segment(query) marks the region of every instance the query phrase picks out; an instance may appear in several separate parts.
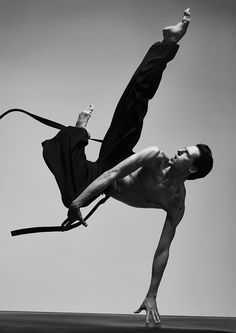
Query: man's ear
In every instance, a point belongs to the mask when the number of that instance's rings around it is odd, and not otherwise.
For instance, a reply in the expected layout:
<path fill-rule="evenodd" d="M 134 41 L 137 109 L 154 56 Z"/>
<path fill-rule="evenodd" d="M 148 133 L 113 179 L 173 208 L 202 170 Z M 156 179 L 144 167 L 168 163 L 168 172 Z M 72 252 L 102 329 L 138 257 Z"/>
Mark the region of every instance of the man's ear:
<path fill-rule="evenodd" d="M 190 174 L 194 174 L 195 173 L 198 171 L 197 167 L 192 165 L 189 169 Z"/>

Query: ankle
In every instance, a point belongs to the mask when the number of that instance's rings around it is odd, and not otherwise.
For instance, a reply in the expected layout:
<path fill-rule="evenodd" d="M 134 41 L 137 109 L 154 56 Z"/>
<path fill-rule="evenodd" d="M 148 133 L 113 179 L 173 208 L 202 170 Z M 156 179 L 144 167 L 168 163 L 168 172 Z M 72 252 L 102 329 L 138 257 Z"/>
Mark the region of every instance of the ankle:
<path fill-rule="evenodd" d="M 89 139 L 91 136 L 91 135 L 87 128 L 86 127 L 82 125 L 77 122 L 76 123 L 75 127 L 79 128 L 83 130 L 87 133 Z"/>
<path fill-rule="evenodd" d="M 162 43 L 175 44 L 177 44 L 177 42 L 176 38 L 173 37 L 169 38 L 165 37 L 167 38 L 163 38 Z"/>

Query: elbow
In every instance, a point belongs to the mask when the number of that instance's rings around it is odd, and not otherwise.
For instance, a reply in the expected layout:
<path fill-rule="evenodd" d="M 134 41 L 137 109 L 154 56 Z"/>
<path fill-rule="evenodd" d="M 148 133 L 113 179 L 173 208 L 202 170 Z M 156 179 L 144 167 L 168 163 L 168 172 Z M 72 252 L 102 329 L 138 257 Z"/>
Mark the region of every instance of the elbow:
<path fill-rule="evenodd" d="M 163 260 L 166 260 L 164 259 L 168 260 L 169 254 L 169 247 L 165 247 L 167 248 L 160 249 L 160 250 L 156 252 L 155 257 L 157 257 Z"/>
<path fill-rule="evenodd" d="M 155 146 L 150 146 L 148 149 L 150 154 L 153 154 L 151 155 L 156 156 L 160 154 L 161 153 L 163 153 L 163 151 L 161 151 L 159 147 Z"/>
<path fill-rule="evenodd" d="M 150 149 L 149 154 L 150 154 L 149 156 L 154 159 L 162 160 L 164 156 L 164 151 L 159 148 L 160 147 L 154 146 L 149 147 Z"/>
<path fill-rule="evenodd" d="M 147 148 L 145 154 L 146 152 L 145 156 L 146 158 L 146 162 L 155 161 L 163 157 L 163 151 L 159 149 L 160 148 L 156 146 L 152 146 Z"/>
<path fill-rule="evenodd" d="M 157 267 L 161 267 L 165 268 L 167 264 L 169 257 L 169 249 L 166 249 L 162 251 L 155 254 L 153 262 L 154 268 Z"/>

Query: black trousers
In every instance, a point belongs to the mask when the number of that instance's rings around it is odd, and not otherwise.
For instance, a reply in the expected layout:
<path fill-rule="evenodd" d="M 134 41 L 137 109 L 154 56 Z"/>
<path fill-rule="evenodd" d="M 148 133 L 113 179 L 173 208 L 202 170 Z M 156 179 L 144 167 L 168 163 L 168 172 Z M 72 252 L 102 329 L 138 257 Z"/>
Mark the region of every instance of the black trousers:
<path fill-rule="evenodd" d="M 82 128 L 72 127 L 67 127 L 59 132 L 54 138 L 47 140 L 43 143 L 43 156 L 48 166 L 53 173 L 60 189 L 64 205 L 68 207 L 75 198 L 95 179 L 102 173 L 134 153 L 133 149 L 140 137 L 143 125 L 144 118 L 148 109 L 148 102 L 152 99 L 156 92 L 161 80 L 163 72 L 168 62 L 174 58 L 179 46 L 173 43 L 157 42 L 151 46 L 144 58 L 132 77 L 120 99 L 116 108 L 109 128 L 103 140 L 97 161 L 95 162 L 87 161 L 85 153 L 85 148 L 88 143 L 89 139 L 87 131 Z M 95 199 L 93 198 L 89 203 Z"/>

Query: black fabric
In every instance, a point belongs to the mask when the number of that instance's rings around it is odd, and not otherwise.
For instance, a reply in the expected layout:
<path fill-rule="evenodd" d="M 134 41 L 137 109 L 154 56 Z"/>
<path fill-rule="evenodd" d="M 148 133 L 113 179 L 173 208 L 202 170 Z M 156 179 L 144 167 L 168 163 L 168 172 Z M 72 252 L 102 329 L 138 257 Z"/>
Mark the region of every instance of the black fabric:
<path fill-rule="evenodd" d="M 87 161 L 85 153 L 85 148 L 88 143 L 88 135 L 85 129 L 73 127 L 68 127 L 61 130 L 54 138 L 43 142 L 43 156 L 48 166 L 54 175 L 62 195 L 62 201 L 67 208 L 75 198 L 95 179 L 102 173 L 133 154 L 133 149 L 140 137 L 144 118 L 147 112 L 148 106 L 148 101 L 153 98 L 161 80 L 162 74 L 167 64 L 175 55 L 179 46 L 173 43 L 163 43 L 157 42 L 148 51 L 142 62 L 134 74 L 126 88 L 117 106 L 110 126 L 103 140 L 97 161 L 95 162 Z M 93 197 L 86 205 L 95 199 Z"/>
<path fill-rule="evenodd" d="M 163 72 L 166 67 L 167 62 L 173 59 L 178 50 L 179 46 L 175 43 L 157 42 L 151 46 L 140 65 L 135 72 L 119 101 L 114 113 L 111 124 L 103 140 L 99 155 L 99 159 L 102 163 L 102 172 L 112 167 L 132 154 L 133 154 L 133 149 L 137 143 L 140 137 L 143 125 L 143 121 L 148 109 L 148 103 L 154 96 L 157 90 L 161 80 Z"/>
<path fill-rule="evenodd" d="M 14 111 L 20 111 L 47 125 L 60 129 L 59 133 L 51 139 L 46 140 L 42 143 L 44 160 L 55 177 L 57 183 L 61 193 L 63 204 L 68 208 L 73 200 L 94 180 L 105 171 L 109 169 L 129 156 L 133 154 L 133 149 L 140 137 L 144 118 L 147 112 L 149 100 L 153 98 L 160 83 L 163 71 L 166 67 L 167 62 L 174 58 L 179 46 L 173 43 L 163 43 L 158 42 L 151 47 L 131 79 L 122 96 L 117 106 L 110 126 L 103 140 L 97 161 L 95 162 L 88 161 L 85 154 L 85 148 L 88 143 L 89 138 L 86 130 L 82 128 L 62 125 L 20 109 L 13 109 L 6 112 L 0 116 L 0 119 L 7 114 Z M 14 236 L 24 233 L 46 231 L 66 231 L 59 227 L 35 227 L 37 228 L 24 229 L 13 231 Z M 85 206 L 91 203 L 99 195 L 89 200 Z M 78 223 L 71 226 L 71 229 L 80 224 Z M 98 207 L 98 203 L 91 212 L 91 213 Z M 100 201 L 105 202 L 107 197 Z M 91 215 L 90 212 L 86 218 Z"/>
<path fill-rule="evenodd" d="M 84 163 L 86 159 L 85 155 L 83 151 L 83 147 L 88 144 L 88 139 L 93 141 L 102 142 L 100 139 L 89 138 L 86 130 L 71 126 L 67 127 L 59 123 L 18 108 L 14 108 L 7 111 L 0 115 L 0 119 L 13 112 L 21 112 L 46 125 L 60 130 L 56 137 L 50 140 L 45 140 L 42 144 L 43 148 L 46 144 L 46 147 L 43 151 L 43 155 L 46 163 L 54 175 L 62 195 L 62 200 L 65 206 L 68 208 L 72 200 L 77 193 L 75 184 L 79 185 L 80 192 L 93 180 L 98 176 L 98 164 L 92 164 L 88 161 Z M 77 169 L 80 169 L 80 175 L 77 181 L 78 176 Z"/>
<path fill-rule="evenodd" d="M 68 221 L 68 219 L 66 219 L 62 224 L 61 226 L 50 226 L 25 228 L 21 229 L 13 230 L 11 233 L 12 236 L 15 236 L 32 233 L 50 232 L 61 231 L 61 232 L 66 231 L 73 229 L 78 226 L 82 224 L 79 222 L 73 224 L 68 227 L 66 225 Z M 24 110 L 20 109 L 11 109 L 0 115 L 0 119 L 1 119 L 8 114 L 16 111 L 21 112 L 48 126 L 62 130 L 66 128 L 65 126 L 49 119 L 36 115 Z M 110 196 L 106 194 L 106 196 L 99 201 L 91 210 L 86 216 L 83 221 L 85 221 L 94 213 L 99 206 L 107 201 L 109 197 Z M 58 182 L 59 186 L 61 185 L 60 178 L 60 173 L 59 171 L 58 177 L 55 178 L 59 180 Z M 89 139 L 95 141 L 99 142 L 102 142 L 102 140 L 98 139 L 91 138 Z M 53 172 L 54 170 L 53 165 L 49 165 Z M 94 173 L 94 167 L 91 172 Z M 60 133 L 56 136 L 60 137 Z M 47 154 L 45 150 L 45 152 L 45 157 Z M 63 189 L 61 189 L 62 194 L 63 193 Z M 51 146 L 49 145 L 48 149 Z M 93 198 L 90 200 L 93 201 Z M 49 141 L 53 142 L 53 140 Z M 45 143 L 46 144 L 47 139 Z M 57 156 L 57 154 L 54 155 Z M 87 142 L 87 137 L 86 140 Z M 44 146 L 44 142 L 43 145 Z"/>
<path fill-rule="evenodd" d="M 87 161 L 84 148 L 88 143 L 89 137 L 85 129 L 76 127 L 69 126 L 60 131 L 55 137 L 42 143 L 43 149 L 43 156 L 46 163 L 49 168 L 54 175 L 61 193 L 63 204 L 67 207 L 69 207 L 72 201 L 95 179 L 101 174 L 99 163 Z"/>

